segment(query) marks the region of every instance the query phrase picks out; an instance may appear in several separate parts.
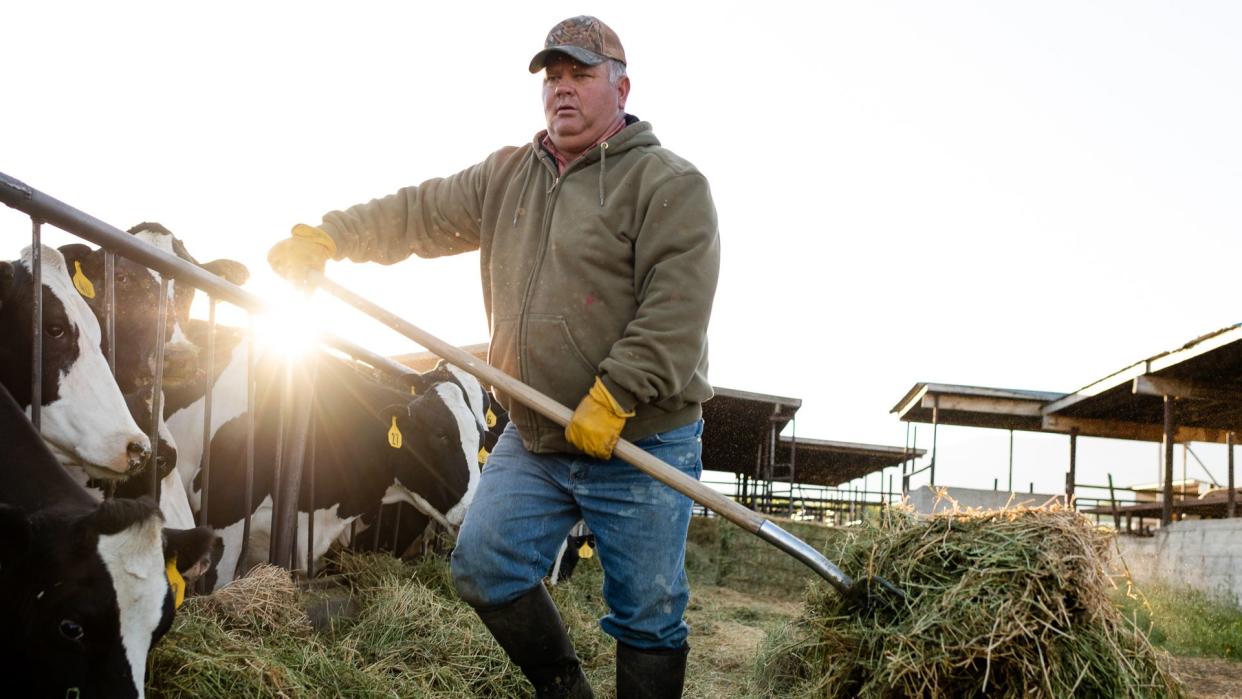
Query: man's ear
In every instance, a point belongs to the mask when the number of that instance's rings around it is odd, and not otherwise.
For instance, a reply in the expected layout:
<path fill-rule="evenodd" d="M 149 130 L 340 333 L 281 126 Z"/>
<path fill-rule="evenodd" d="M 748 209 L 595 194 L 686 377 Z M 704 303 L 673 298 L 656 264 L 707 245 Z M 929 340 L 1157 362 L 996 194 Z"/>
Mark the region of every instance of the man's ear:
<path fill-rule="evenodd" d="M 619 110 L 624 110 L 630 89 L 630 80 L 627 74 L 619 80 L 617 85 L 618 95 L 618 106 Z"/>

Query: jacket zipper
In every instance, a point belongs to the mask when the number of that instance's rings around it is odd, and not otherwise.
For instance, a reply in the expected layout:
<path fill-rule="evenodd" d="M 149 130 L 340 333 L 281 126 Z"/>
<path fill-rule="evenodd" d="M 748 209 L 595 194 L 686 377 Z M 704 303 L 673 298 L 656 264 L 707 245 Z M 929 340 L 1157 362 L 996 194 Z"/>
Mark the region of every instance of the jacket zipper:
<path fill-rule="evenodd" d="M 529 380 L 529 375 L 526 358 L 526 354 L 528 326 L 528 308 L 533 292 L 535 281 L 538 277 L 546 253 L 547 243 L 550 236 L 551 215 L 555 200 L 559 192 L 559 183 L 563 176 L 555 174 L 552 186 L 545 194 L 544 218 L 541 237 L 535 263 L 528 278 L 520 312 L 518 334 L 518 344 L 517 348 L 521 380 L 525 381 Z M 541 436 L 536 434 L 534 441 L 541 442 Z M 546 161 L 542 158 L 538 158 L 546 165 Z"/>

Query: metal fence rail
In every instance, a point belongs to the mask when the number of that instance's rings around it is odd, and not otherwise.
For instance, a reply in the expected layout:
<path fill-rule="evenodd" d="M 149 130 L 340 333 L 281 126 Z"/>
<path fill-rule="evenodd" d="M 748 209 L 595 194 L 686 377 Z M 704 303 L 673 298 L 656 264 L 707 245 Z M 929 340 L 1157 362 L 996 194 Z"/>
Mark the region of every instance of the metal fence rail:
<path fill-rule="evenodd" d="M 163 409 L 161 403 L 167 293 L 170 276 L 207 294 L 209 306 L 206 384 L 203 427 L 204 443 L 200 521 L 205 523 L 209 506 L 211 400 L 217 301 L 225 301 L 250 313 L 249 336 L 253 341 L 256 316 L 268 310 L 263 299 L 175 255 L 164 252 L 115 227 L 46 194 L 6 174 L 0 172 L 0 202 L 29 216 L 32 222 L 32 271 L 34 287 L 32 342 L 32 423 L 39 429 L 42 380 L 42 281 L 41 276 L 42 224 L 48 224 L 104 248 L 104 333 L 107 340 L 109 366 L 115 375 L 115 346 L 116 304 L 114 282 L 115 255 L 119 255 L 159 273 L 162 279 L 156 332 L 152 419 L 148 432 L 152 442 L 151 491 L 159 498 L 158 469 L 155 465 Z M 295 561 L 298 492 L 302 486 L 305 456 L 314 439 L 309 400 L 314 388 L 309 384 L 297 387 L 297 397 L 288 394 L 281 407 L 280 424 L 289 426 L 279 446 L 273 492 L 273 524 L 270 561 L 289 569 Z M 247 432 L 244 494 L 247 514 L 253 510 L 256 387 L 254 341 L 248 342 Z M 391 376 L 409 376 L 414 370 L 343 338 L 328 335 L 321 343 Z M 307 535 L 307 568 L 313 575 L 313 528 Z M 243 523 L 242 552 L 249 546 L 251 529 L 249 513 Z M 313 479 L 306 484 L 313 489 Z"/>

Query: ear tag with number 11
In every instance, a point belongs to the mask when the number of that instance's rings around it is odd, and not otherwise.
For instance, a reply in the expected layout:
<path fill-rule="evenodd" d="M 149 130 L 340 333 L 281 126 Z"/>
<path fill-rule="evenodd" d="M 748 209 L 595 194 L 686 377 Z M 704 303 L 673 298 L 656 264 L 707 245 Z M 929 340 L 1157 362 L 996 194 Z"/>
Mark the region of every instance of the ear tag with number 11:
<path fill-rule="evenodd" d="M 401 432 L 397 424 L 397 416 L 392 416 L 391 426 L 387 433 L 388 442 L 391 447 L 395 449 L 401 449 L 403 442 L 403 440 Z"/>

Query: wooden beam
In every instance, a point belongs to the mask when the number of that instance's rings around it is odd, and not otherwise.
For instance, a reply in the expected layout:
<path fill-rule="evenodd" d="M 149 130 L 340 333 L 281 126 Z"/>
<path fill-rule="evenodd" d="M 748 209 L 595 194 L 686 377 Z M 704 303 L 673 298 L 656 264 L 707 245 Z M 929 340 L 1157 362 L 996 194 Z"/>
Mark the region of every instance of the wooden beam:
<path fill-rule="evenodd" d="M 921 407 L 927 409 L 933 409 L 938 400 L 940 410 L 946 410 L 1034 417 L 1040 417 L 1043 403 L 1038 401 L 1001 398 L 935 394 L 922 396 Z"/>
<path fill-rule="evenodd" d="M 1043 419 L 1043 430 L 1051 432 L 1069 433 L 1076 428 L 1080 436 L 1084 436 L 1159 442 L 1163 440 L 1163 425 L 1159 423 L 1140 423 L 1116 420 L 1106 420 L 1046 415 Z M 1196 427 L 1177 426 L 1175 432 L 1175 442 L 1192 442 L 1225 443 L 1228 430 Z"/>
<path fill-rule="evenodd" d="M 1212 400 L 1226 402 L 1242 403 L 1242 385 L 1210 383 L 1148 375 L 1134 378 L 1132 392 L 1137 395 L 1168 396 L 1181 399 L 1200 400 Z"/>

